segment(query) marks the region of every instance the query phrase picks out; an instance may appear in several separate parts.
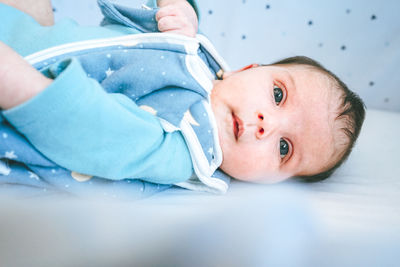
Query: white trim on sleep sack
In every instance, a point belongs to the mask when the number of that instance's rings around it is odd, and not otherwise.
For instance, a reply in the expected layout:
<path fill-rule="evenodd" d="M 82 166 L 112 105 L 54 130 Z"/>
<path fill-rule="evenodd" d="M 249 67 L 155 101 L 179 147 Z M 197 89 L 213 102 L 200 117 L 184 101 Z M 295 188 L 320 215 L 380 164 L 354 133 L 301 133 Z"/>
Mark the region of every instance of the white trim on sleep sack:
<path fill-rule="evenodd" d="M 180 127 L 185 134 L 183 135 L 187 143 L 191 143 L 193 145 L 188 146 L 193 163 L 193 167 L 198 178 L 204 185 L 200 184 L 191 178 L 187 181 L 175 184 L 177 185 L 186 188 L 199 191 L 204 191 L 216 193 L 226 193 L 228 188 L 228 184 L 221 180 L 217 178 L 213 178 L 212 175 L 218 167 L 213 164 L 215 166 L 209 166 L 208 161 L 204 154 L 199 141 L 194 131 L 189 122 L 184 119 L 181 123 Z"/>
<path fill-rule="evenodd" d="M 204 61 L 199 58 L 199 56 L 195 55 L 186 55 L 185 57 L 185 61 L 187 69 L 193 78 L 200 84 L 203 89 L 205 89 L 208 94 L 210 94 L 213 87 L 212 81 L 214 77 L 211 72 L 205 64 Z"/>
<path fill-rule="evenodd" d="M 181 45 L 185 48 L 187 54 L 196 55 L 199 47 L 199 43 L 196 39 L 176 34 L 160 33 L 145 33 L 141 34 L 132 34 L 119 37 L 107 38 L 73 42 L 49 48 L 35 53 L 25 57 L 28 62 L 33 65 L 46 60 L 47 59 L 69 53 L 81 51 L 88 49 L 99 48 L 111 46 L 123 46 L 132 47 L 142 43 L 142 44 L 149 43 L 167 43 Z"/>
<path fill-rule="evenodd" d="M 202 104 L 206 111 L 213 131 L 214 148 L 214 158 L 210 164 L 192 127 L 184 117 L 180 125 L 184 137 L 187 143 L 190 144 L 189 149 L 192 158 L 193 166 L 198 179 L 197 181 L 194 176 L 187 181 L 176 184 L 177 185 L 189 189 L 200 191 L 204 191 L 216 193 L 226 193 L 229 185 L 221 179 L 212 177 L 213 174 L 222 162 L 222 151 L 219 142 L 218 131 L 216 121 L 213 113 L 211 109 L 210 100 L 209 96 L 213 88 L 213 82 L 214 76 L 206 65 L 204 61 L 200 58 L 197 53 L 195 55 L 187 54 L 185 60 L 187 69 L 193 78 L 207 91 L 208 95 L 207 100 L 203 100 Z M 225 71 L 229 69 L 227 65 L 219 55 L 216 50 L 208 40 L 203 35 L 197 35 L 196 38 L 200 39 L 205 48 L 215 59 L 218 63 Z M 199 179 L 201 183 L 198 182 Z"/>
<path fill-rule="evenodd" d="M 222 150 L 220 145 L 218 131 L 216 119 L 212 110 L 211 106 L 210 101 L 203 100 L 203 106 L 204 106 L 209 117 L 208 116 L 212 129 L 214 129 L 213 133 L 214 145 L 214 154 L 215 158 L 212 162 L 211 168 L 213 168 L 217 169 L 222 163 L 223 157 Z"/>
<path fill-rule="evenodd" d="M 210 54 L 221 67 L 224 71 L 229 71 L 231 70 L 229 66 L 226 62 L 217 51 L 210 41 L 203 35 L 197 33 L 196 38 L 199 42 Z"/>

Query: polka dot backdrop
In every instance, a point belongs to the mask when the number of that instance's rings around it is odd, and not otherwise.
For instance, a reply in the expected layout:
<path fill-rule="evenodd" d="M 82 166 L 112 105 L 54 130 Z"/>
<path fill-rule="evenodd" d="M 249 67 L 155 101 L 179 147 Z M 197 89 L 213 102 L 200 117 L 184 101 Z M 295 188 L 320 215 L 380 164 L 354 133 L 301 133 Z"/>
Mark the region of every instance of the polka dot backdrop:
<path fill-rule="evenodd" d="M 400 111 L 400 18 L 398 14 L 400 7 L 400 1 L 396 0 L 351 0 L 324 1 L 312 0 L 301 1 L 289 0 L 202 0 L 198 2 L 201 14 L 200 25 L 202 32 L 208 36 L 233 69 L 252 63 L 270 63 L 283 58 L 296 55 L 304 55 L 315 59 L 339 76 L 348 86 L 362 97 L 369 108 L 376 108 Z M 85 25 L 96 25 L 102 19 L 95 0 L 70 1 L 66 0 L 52 0 L 57 20 L 70 16 Z M 146 0 L 115 0 L 119 3 L 140 6 Z"/>

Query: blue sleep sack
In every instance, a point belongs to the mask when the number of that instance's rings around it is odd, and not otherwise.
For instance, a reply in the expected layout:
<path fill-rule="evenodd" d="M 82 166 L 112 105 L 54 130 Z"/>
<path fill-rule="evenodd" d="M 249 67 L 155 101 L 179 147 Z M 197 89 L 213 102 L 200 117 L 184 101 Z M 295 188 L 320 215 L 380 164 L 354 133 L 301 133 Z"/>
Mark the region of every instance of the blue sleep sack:
<path fill-rule="evenodd" d="M 144 33 L 139 34 L 69 43 L 40 51 L 25 57 L 33 66 L 47 76 L 57 80 L 69 69 L 78 69 L 95 81 L 117 102 L 128 109 L 131 104 L 138 107 L 152 120 L 157 120 L 166 134 L 183 136 L 190 155 L 194 171 L 192 176 L 184 181 L 174 178 L 170 182 L 189 189 L 222 193 L 226 192 L 230 178 L 218 170 L 222 157 L 215 120 L 210 107 L 209 96 L 213 86 L 212 81 L 220 70 L 228 68 L 209 41 L 202 35 L 192 38 L 177 35 L 153 32 L 158 29 L 154 18 L 156 10 L 133 9 L 119 6 L 106 1 L 98 1 L 104 16 L 103 25 L 116 24 L 134 28 Z M 53 154 L 34 140 L 30 140 L 35 147 L 13 128 L 19 121 L 14 122 L 15 112 L 3 112 L 6 120 L 2 119 L 0 129 L 0 156 L 0 183 L 7 188 L 14 188 L 16 184 L 22 189 L 33 195 L 48 192 L 67 192 L 79 195 L 101 194 L 114 197 L 133 198 L 143 197 L 171 186 L 166 178 L 160 185 L 158 178 L 137 176 L 131 177 L 122 172 L 121 176 L 115 177 L 111 171 L 108 178 L 106 169 L 98 174 L 90 169 L 91 175 L 86 175 L 84 163 L 74 161 L 74 157 L 57 158 L 58 152 Z M 47 159 L 54 159 L 57 164 Z"/>

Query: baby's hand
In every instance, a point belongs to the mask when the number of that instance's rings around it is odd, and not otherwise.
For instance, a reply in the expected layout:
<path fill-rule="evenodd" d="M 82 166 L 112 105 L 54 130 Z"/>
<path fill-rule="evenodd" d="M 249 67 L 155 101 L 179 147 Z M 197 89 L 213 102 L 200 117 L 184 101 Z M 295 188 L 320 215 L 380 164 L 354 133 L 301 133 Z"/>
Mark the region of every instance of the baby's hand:
<path fill-rule="evenodd" d="M 159 1 L 160 10 L 156 14 L 156 19 L 158 23 L 158 27 L 159 31 L 164 32 L 180 34 L 191 37 L 195 37 L 198 29 L 198 19 L 196 14 L 192 6 L 185 0 L 163 0 L 165 1 Z"/>
<path fill-rule="evenodd" d="M 34 68 L 10 47 L 4 43 L 0 41 L 0 109 L 8 109 L 18 105 L 30 99 L 42 91 L 51 84 L 52 80 L 47 78 Z"/>

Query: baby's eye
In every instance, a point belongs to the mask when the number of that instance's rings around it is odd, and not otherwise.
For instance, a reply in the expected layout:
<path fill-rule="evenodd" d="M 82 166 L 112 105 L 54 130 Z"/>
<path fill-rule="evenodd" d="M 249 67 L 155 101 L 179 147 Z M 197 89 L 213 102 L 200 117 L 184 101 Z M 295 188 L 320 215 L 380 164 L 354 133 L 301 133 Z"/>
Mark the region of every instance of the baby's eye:
<path fill-rule="evenodd" d="M 280 140 L 280 155 L 281 159 L 285 158 L 289 153 L 289 145 L 287 141 L 282 138 Z"/>
<path fill-rule="evenodd" d="M 280 104 L 283 99 L 284 93 L 283 95 L 283 90 L 279 87 L 275 85 L 274 86 L 273 91 L 275 103 L 278 105 Z"/>

